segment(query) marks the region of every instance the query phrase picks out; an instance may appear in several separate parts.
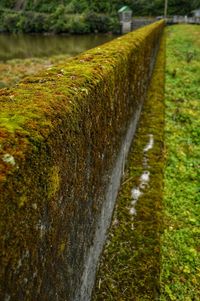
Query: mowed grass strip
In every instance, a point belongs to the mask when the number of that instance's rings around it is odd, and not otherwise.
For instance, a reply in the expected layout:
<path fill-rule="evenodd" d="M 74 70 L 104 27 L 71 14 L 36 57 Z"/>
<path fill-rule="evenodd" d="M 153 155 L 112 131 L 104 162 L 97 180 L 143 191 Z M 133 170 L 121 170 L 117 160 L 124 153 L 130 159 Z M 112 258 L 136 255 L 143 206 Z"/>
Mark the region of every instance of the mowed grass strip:
<path fill-rule="evenodd" d="M 163 39 L 148 93 L 148 96 L 144 104 L 137 132 L 135 136 L 128 160 L 127 167 L 119 194 L 107 243 L 105 247 L 96 281 L 96 285 L 92 300 L 99 301 L 118 301 L 157 300 L 160 289 L 160 237 L 162 230 L 162 204 L 163 182 L 164 158 L 163 150 L 164 128 L 164 75 L 165 53 L 164 39 Z"/>
<path fill-rule="evenodd" d="M 195 301 L 200 301 L 200 209 L 200 26 L 192 25 L 177 25 L 167 28 L 167 53 L 166 76 L 166 104 L 165 127 L 166 163 L 164 182 L 164 214 L 165 228 L 161 240 L 162 251 L 161 254 L 161 292 L 160 301 L 172 300 Z"/>

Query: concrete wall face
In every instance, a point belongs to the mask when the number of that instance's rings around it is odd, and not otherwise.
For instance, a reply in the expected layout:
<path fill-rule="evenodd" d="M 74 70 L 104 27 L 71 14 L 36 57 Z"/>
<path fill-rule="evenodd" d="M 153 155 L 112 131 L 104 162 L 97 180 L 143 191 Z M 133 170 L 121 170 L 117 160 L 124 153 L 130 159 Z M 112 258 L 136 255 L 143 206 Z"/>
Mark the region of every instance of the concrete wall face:
<path fill-rule="evenodd" d="M 97 221 L 97 225 L 94 237 L 94 241 L 89 249 L 84 266 L 84 270 L 81 281 L 80 285 L 77 289 L 74 301 L 81 301 L 90 300 L 95 278 L 97 264 L 100 255 L 106 238 L 106 234 L 110 224 L 112 215 L 120 184 L 120 180 L 124 170 L 125 162 L 136 128 L 137 123 L 139 118 L 142 105 L 141 102 L 137 110 L 134 115 L 129 126 L 128 130 L 123 142 L 114 167 L 108 183 L 107 191 L 105 197 L 102 207 L 100 215 Z"/>
<path fill-rule="evenodd" d="M 164 24 L 159 22 L 98 47 L 67 61 L 65 65 L 58 66 L 26 79 L 12 90 L 3 90 L 0 95 L 1 108 L 3 108 L 0 141 L 0 186 L 1 190 L 0 201 L 0 300 L 21 301 L 86 301 L 90 299 L 98 258 L 101 252 L 109 225 L 126 157 L 136 126 L 147 90 Z"/>

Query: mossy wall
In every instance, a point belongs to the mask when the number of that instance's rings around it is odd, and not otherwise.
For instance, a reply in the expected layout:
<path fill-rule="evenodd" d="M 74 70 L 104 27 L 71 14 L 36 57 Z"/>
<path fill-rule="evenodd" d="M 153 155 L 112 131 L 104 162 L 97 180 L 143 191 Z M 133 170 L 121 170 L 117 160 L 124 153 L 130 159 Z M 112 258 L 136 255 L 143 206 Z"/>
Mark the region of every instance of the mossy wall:
<path fill-rule="evenodd" d="M 135 113 L 142 104 L 146 94 L 164 25 L 164 22 L 157 22 L 69 60 L 65 64 L 51 68 L 24 80 L 13 89 L 0 91 L 1 110 L 0 115 L 0 165 L 1 169 L 0 178 L 1 191 L 0 208 L 0 281 L 1 285 L 0 300 L 27 300 L 36 301 L 75 300 L 79 292 L 89 250 L 94 241 L 98 220 L 106 198 L 112 172 L 125 136 Z"/>

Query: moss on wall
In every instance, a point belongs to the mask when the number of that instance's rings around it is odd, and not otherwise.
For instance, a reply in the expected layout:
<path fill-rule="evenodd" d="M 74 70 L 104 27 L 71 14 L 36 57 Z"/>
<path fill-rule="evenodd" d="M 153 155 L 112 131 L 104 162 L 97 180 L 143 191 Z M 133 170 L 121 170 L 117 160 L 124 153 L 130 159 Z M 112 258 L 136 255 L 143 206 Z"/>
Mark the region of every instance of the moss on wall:
<path fill-rule="evenodd" d="M 163 22 L 158 22 L 89 51 L 69 60 L 64 64 L 56 66 L 24 80 L 14 88 L 0 90 L 1 111 L 0 116 L 0 182 L 1 188 L 0 211 L 0 236 L 1 244 L 0 253 L 1 263 L 0 280 L 1 286 L 0 299 L 15 300 L 72 300 L 80 280 L 87 251 L 92 242 L 97 218 L 99 214 L 109 180 L 109 176 L 130 120 L 139 104 L 143 101 L 146 93 L 161 34 L 164 26 Z"/>

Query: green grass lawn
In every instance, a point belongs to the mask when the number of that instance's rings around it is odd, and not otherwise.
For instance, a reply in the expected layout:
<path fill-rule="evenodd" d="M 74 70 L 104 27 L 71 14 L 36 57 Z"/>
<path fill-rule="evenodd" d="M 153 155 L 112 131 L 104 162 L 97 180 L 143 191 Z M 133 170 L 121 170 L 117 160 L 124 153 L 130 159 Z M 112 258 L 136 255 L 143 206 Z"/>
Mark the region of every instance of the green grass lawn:
<path fill-rule="evenodd" d="M 166 103 L 165 125 L 166 165 L 164 179 L 164 209 L 165 227 L 163 235 L 161 237 L 161 288 L 162 286 L 160 300 L 181 300 L 185 301 L 200 300 L 200 224 L 200 26 L 190 25 L 179 25 L 167 28 L 167 53 L 166 76 L 166 90 L 165 105 Z"/>
<path fill-rule="evenodd" d="M 94 301 L 158 301 L 200 301 L 200 295 L 200 206 L 200 65 L 200 26 L 192 25 L 178 25 L 166 28 L 166 38 L 167 51 L 165 93 L 165 115 L 163 109 L 164 101 L 161 88 L 162 78 L 162 53 L 160 54 L 148 96 L 144 106 L 140 122 L 129 157 L 126 171 L 119 194 L 107 243 L 104 250 L 93 296 Z M 135 208 L 130 208 L 133 201 L 133 191 L 141 185 L 141 175 L 144 170 L 144 149 L 150 134 L 154 138 L 154 145 L 148 152 L 148 169 L 150 176 L 148 186 L 141 189 Z M 165 145 L 163 150 L 163 141 Z"/>

